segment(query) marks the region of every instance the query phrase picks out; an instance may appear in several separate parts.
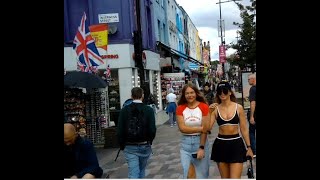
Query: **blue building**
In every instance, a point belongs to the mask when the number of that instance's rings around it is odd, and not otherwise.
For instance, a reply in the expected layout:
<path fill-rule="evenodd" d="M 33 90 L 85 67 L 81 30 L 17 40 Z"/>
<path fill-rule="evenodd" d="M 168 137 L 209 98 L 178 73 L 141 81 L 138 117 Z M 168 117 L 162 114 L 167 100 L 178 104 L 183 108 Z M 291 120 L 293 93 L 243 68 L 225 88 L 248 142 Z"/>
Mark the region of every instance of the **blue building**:
<path fill-rule="evenodd" d="M 153 11 L 154 23 L 155 37 L 156 41 L 159 41 L 167 45 L 169 45 L 168 28 L 167 21 L 168 23 L 167 14 L 167 7 L 168 5 L 166 0 L 154 0 L 153 5 Z"/>
<path fill-rule="evenodd" d="M 184 34 L 183 19 L 183 15 L 181 9 L 179 8 L 181 7 L 177 8 L 176 15 L 176 23 L 178 31 L 178 50 L 183 53 L 184 53 L 184 40 L 183 36 Z"/>
<path fill-rule="evenodd" d="M 65 45 L 72 44 L 78 25 L 79 26 L 81 18 L 84 11 L 87 15 L 87 20 L 90 25 L 102 23 L 101 21 L 101 17 L 105 17 L 109 15 L 113 15 L 117 16 L 112 23 L 107 24 L 116 30 L 113 34 L 109 34 L 109 44 L 126 43 L 133 44 L 132 32 L 137 29 L 136 24 L 136 18 L 134 10 L 135 5 L 135 1 L 131 0 L 64 0 L 64 39 Z M 150 0 L 140 0 L 141 6 L 141 23 L 142 29 L 143 49 L 149 49 L 154 50 L 155 40 L 153 36 L 154 32 L 152 26 L 153 22 L 151 8 L 152 8 Z"/>
<path fill-rule="evenodd" d="M 186 54 L 184 46 L 184 18 L 183 13 L 180 8 L 180 6 L 179 5 L 176 11 L 176 23 L 178 31 L 178 51 L 184 54 Z M 184 69 L 184 65 L 183 65 L 185 61 L 183 58 L 179 58 L 180 69 Z"/>
<path fill-rule="evenodd" d="M 137 30 L 136 19 L 135 5 L 136 0 L 64 0 L 64 66 L 67 72 L 77 70 L 77 58 L 72 48 L 72 43 L 74 38 L 82 16 L 85 11 L 87 18 L 87 24 L 92 25 L 102 23 L 107 23 L 109 27 L 108 42 L 108 47 L 107 54 L 112 56 L 107 56 L 103 59 L 104 63 L 98 67 L 102 74 L 102 76 L 108 65 L 110 66 L 114 89 L 120 96 L 117 100 L 118 104 L 114 107 L 115 111 L 120 110 L 121 106 L 131 95 L 129 90 L 135 86 L 140 86 L 140 81 L 133 57 L 134 53 L 133 38 L 133 32 Z M 154 25 L 153 5 L 151 0 L 140 0 L 141 27 L 142 37 L 143 57 L 145 68 L 145 82 L 159 82 L 157 83 L 149 83 L 151 92 L 160 94 L 160 77 L 159 54 L 155 53 L 156 43 Z M 162 24 L 166 22 L 161 16 L 160 20 Z M 159 102 L 157 105 L 159 109 L 161 105 Z M 110 109 L 114 109 L 110 105 Z"/>

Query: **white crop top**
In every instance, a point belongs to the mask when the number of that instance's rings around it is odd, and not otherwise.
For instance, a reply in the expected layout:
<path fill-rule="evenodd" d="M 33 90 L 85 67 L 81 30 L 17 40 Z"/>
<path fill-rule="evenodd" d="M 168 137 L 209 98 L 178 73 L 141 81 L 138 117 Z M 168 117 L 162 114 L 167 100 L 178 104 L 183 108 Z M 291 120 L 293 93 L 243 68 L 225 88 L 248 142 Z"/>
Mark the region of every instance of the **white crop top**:
<path fill-rule="evenodd" d="M 202 122 L 202 116 L 204 116 L 208 115 L 209 111 L 209 108 L 207 104 L 200 102 L 200 104 L 196 107 L 193 109 L 186 106 L 188 105 L 179 105 L 176 111 L 177 116 L 178 115 L 182 115 L 186 126 L 193 127 L 200 127 Z M 193 133 L 191 134 L 183 134 L 186 135 L 197 135 L 201 133 Z"/>

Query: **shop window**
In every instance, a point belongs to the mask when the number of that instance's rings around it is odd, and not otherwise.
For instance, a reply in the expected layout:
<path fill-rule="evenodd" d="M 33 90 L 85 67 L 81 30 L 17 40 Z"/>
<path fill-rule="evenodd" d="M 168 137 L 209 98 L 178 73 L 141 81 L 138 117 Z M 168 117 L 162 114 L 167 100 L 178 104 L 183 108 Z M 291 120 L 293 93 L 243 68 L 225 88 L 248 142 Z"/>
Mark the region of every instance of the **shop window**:
<path fill-rule="evenodd" d="M 111 72 L 111 77 L 108 86 L 108 93 L 109 107 L 110 117 L 110 121 L 112 121 L 116 124 L 114 125 L 117 126 L 118 116 L 121 108 L 120 99 L 119 82 L 118 73 L 118 69 L 112 69 Z"/>

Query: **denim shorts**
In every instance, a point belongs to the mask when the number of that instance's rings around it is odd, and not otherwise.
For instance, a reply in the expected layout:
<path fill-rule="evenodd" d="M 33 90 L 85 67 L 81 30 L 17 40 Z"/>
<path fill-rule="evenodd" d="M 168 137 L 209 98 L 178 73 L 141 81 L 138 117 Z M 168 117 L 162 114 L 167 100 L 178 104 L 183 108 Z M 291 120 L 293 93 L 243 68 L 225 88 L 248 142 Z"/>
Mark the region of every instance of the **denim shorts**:
<path fill-rule="evenodd" d="M 198 150 L 200 145 L 200 135 L 183 135 L 181 138 L 181 147 L 180 151 L 182 168 L 183 168 L 183 178 L 185 179 L 187 178 L 190 162 L 194 165 L 196 173 L 196 178 L 199 179 L 207 179 L 209 175 L 209 161 L 210 163 L 209 155 L 210 157 L 208 138 L 205 144 L 205 156 L 203 159 L 199 160 L 195 158 L 192 157 L 192 154 L 197 153 Z"/>

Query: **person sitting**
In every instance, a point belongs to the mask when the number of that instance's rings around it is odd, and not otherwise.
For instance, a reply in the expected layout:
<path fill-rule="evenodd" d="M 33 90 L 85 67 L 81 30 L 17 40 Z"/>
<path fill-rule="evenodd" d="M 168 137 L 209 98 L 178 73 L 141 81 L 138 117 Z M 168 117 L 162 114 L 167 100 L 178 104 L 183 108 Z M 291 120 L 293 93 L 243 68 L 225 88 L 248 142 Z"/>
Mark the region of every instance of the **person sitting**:
<path fill-rule="evenodd" d="M 103 171 L 99 165 L 95 150 L 93 144 L 88 140 L 83 138 L 78 135 L 74 126 L 74 125 L 65 122 L 64 127 L 64 178 L 78 179 L 79 178 L 88 179 L 101 178 Z"/>

